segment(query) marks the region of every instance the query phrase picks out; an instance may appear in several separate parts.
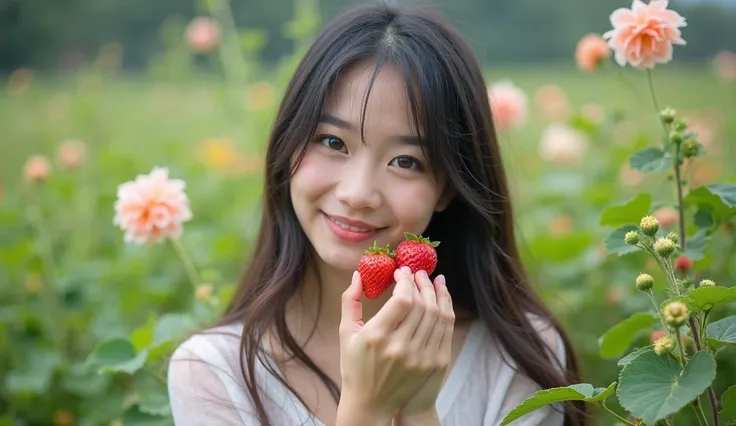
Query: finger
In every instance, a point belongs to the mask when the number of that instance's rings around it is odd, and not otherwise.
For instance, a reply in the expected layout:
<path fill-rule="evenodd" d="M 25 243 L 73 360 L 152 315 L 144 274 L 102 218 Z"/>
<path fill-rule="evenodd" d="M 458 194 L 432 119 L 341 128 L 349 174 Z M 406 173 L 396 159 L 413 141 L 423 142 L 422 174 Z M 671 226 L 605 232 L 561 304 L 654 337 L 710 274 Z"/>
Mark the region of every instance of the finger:
<path fill-rule="evenodd" d="M 394 275 L 396 283 L 393 294 L 380 310 L 366 323 L 366 327 L 379 329 L 383 331 L 394 331 L 405 320 L 412 309 L 414 303 L 413 299 L 415 290 L 415 285 L 411 276 L 400 270 L 396 270 Z"/>
<path fill-rule="evenodd" d="M 426 345 L 428 349 L 438 350 L 445 335 L 448 325 L 453 325 L 454 329 L 454 313 L 452 307 L 451 299 L 446 287 L 445 278 L 443 275 L 438 275 L 434 281 L 434 286 L 438 301 L 437 303 L 440 309 L 439 317 L 435 327 L 434 327 Z"/>
<path fill-rule="evenodd" d="M 421 299 L 422 315 L 421 319 L 413 336 L 411 337 L 413 345 L 418 349 L 425 347 L 439 316 L 440 312 L 440 308 L 437 303 L 437 297 L 435 293 L 435 287 L 425 271 L 418 271 L 414 277 L 420 290 Z"/>
<path fill-rule="evenodd" d="M 342 296 L 341 321 L 351 325 L 361 325 L 363 317 L 361 299 L 363 291 L 362 283 L 360 275 L 358 271 L 354 271 L 351 284 L 343 293 Z"/>
<path fill-rule="evenodd" d="M 446 292 L 447 297 L 445 299 L 447 316 L 443 316 L 442 322 L 445 324 L 443 336 L 439 345 L 438 353 L 442 356 L 450 356 L 452 352 L 452 339 L 454 331 L 455 319 L 456 315 L 452 306 L 452 300 L 445 284 L 444 283 L 444 276 L 441 283 L 442 285 L 442 291 Z"/>

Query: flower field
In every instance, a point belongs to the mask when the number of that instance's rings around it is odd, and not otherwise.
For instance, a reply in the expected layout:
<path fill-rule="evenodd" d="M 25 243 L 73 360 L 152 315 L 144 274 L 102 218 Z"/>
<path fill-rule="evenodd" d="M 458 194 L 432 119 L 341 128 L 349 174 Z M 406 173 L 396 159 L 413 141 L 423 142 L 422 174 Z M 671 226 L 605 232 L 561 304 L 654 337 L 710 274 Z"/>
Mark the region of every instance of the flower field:
<path fill-rule="evenodd" d="M 71 74 L 51 76 L 20 69 L 8 77 L 0 99 L 0 128 L 4 129 L 0 160 L 0 426 L 33 425 L 172 425 L 166 393 L 166 358 L 181 337 L 218 317 L 245 265 L 258 224 L 265 146 L 280 97 L 304 46 L 274 69 L 258 62 L 259 35 L 242 30 L 242 46 L 233 41 L 233 27 L 214 28 L 201 19 L 193 27 L 173 29 L 181 34 L 144 74 L 129 74 L 119 70 L 121 47 L 110 44 L 92 64 Z M 531 281 L 567 328 L 578 352 L 586 382 L 599 390 L 551 398 L 587 400 L 600 408 L 593 411 L 602 424 L 635 424 L 633 419 L 660 420 L 678 412 L 678 424 L 714 423 L 709 385 L 724 425 L 736 415 L 736 381 L 736 292 L 736 90 L 736 58 L 727 54 L 699 66 L 660 62 L 645 70 L 618 65 L 615 55 L 591 38 L 570 49 L 570 65 L 488 68 L 489 99 L 499 115 L 499 136 L 516 204 L 517 228 Z M 148 223 L 135 222 L 136 198 L 147 196 L 122 185 L 161 167 L 182 184 L 167 188 L 170 204 Z M 653 369 L 661 362 L 684 383 L 667 404 L 651 396 L 660 390 L 655 383 L 642 395 L 626 387 L 628 375 Z M 293 25 L 298 36 L 315 30 L 307 17 Z M 642 218 L 654 217 L 658 228 L 651 234 Z M 637 400 L 662 408 L 656 413 L 647 412 Z M 636 348 L 645 348 L 626 362 L 618 361 Z M 599 392 L 617 382 L 615 396 Z M 161 238 L 143 238 L 155 227 Z"/>

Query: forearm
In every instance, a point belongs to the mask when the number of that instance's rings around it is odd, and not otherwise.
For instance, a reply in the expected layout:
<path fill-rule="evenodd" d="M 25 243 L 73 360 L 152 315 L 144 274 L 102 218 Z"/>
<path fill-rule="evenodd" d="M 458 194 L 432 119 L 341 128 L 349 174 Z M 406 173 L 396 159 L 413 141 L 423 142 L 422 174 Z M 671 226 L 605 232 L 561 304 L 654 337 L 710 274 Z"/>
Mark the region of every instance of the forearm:
<path fill-rule="evenodd" d="M 435 409 L 433 409 L 425 412 L 406 415 L 400 412 L 395 416 L 392 426 L 441 426 L 439 418 Z"/>

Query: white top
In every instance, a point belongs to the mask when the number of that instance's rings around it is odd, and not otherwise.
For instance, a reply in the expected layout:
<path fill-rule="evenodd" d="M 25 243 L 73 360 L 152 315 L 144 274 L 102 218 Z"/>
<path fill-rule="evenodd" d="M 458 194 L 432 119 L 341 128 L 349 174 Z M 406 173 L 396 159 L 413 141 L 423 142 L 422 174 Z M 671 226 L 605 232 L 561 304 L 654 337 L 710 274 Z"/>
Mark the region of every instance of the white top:
<path fill-rule="evenodd" d="M 260 426 L 249 399 L 239 362 L 241 324 L 212 328 L 208 333 L 195 335 L 187 339 L 175 350 L 168 368 L 168 389 L 175 426 L 225 426 L 235 425 Z M 513 361 L 509 357 L 510 366 L 501 359 L 501 351 L 494 343 L 488 330 L 480 320 L 476 320 L 471 326 L 461 350 L 436 401 L 436 407 L 442 426 L 497 426 L 509 411 L 541 388 L 516 370 Z M 274 426 L 325 426 L 320 420 L 310 415 L 306 407 L 282 384 L 267 372 L 263 364 L 256 361 L 256 376 L 265 408 Z M 514 426 L 563 426 L 563 415 L 547 405 L 510 424 Z M 535 326 L 545 341 L 553 348 L 560 361 L 565 365 L 564 345 L 555 329 L 537 320 Z"/>

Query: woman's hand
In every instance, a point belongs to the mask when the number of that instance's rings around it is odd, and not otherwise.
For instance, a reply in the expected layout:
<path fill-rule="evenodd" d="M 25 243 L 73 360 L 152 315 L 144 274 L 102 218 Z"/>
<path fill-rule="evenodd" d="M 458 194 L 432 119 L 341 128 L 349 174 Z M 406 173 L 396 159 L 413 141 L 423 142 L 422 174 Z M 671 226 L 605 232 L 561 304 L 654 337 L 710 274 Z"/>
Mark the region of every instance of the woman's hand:
<path fill-rule="evenodd" d="M 396 283 L 392 295 L 377 314 L 367 322 L 363 324 L 361 303 L 362 289 L 359 274 L 355 273 L 352 284 L 343 294 L 340 330 L 342 393 L 340 405 L 372 414 L 382 422 L 390 422 L 399 409 L 407 409 L 411 412 L 422 412 L 433 408 L 450 359 L 438 348 L 451 345 L 443 343 L 447 334 L 447 320 L 439 320 L 441 311 L 437 303 L 445 299 L 434 295 L 434 286 L 424 286 L 421 293 L 412 274 L 404 270 L 396 270 L 394 276 Z M 338 407 L 338 421 L 344 411 Z M 439 374 L 440 380 L 427 380 Z M 426 384 L 426 389 L 419 391 Z"/>
<path fill-rule="evenodd" d="M 426 382 L 412 398 L 412 399 L 400 409 L 400 417 L 423 416 L 435 417 L 434 409 L 436 401 L 449 369 L 452 357 L 452 338 L 454 330 L 455 315 L 450 295 L 446 285 L 444 276 L 440 275 L 435 278 L 434 283 L 430 280 L 425 271 L 418 271 L 415 275 L 415 281 L 418 287 L 425 306 L 435 307 L 440 311 L 435 323 L 425 326 L 433 328 L 424 346 L 428 350 L 422 350 L 410 346 L 409 351 L 420 353 L 424 357 L 420 362 L 421 364 L 435 367 Z"/>

